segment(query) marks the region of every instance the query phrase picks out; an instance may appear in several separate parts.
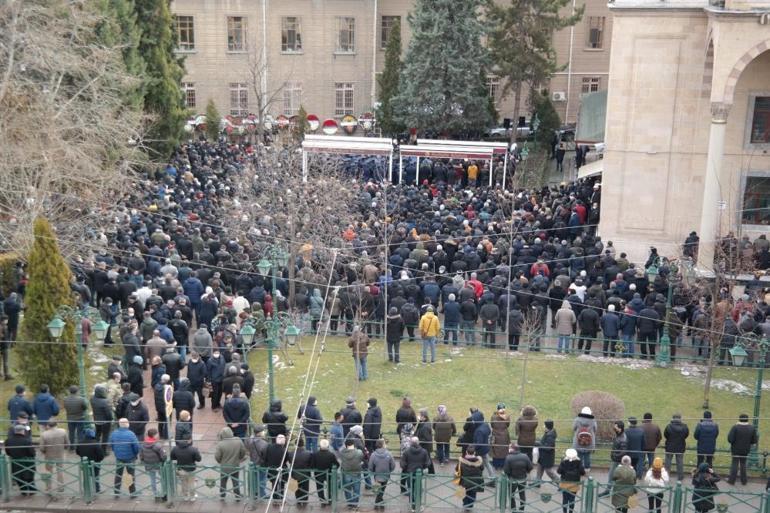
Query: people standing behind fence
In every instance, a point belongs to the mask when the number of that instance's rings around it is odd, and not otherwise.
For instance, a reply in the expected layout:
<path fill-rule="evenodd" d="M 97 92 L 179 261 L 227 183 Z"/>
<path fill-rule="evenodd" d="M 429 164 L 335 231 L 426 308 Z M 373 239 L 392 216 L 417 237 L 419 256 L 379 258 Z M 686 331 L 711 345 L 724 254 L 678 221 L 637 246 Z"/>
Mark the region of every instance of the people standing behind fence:
<path fill-rule="evenodd" d="M 752 446 L 756 445 L 758 441 L 758 434 L 755 427 L 749 423 L 749 416 L 746 414 L 740 414 L 738 423 L 731 427 L 727 439 L 730 444 L 731 460 L 730 472 L 727 481 L 732 486 L 735 482 L 740 472 L 740 483 L 745 486 L 747 483 L 746 464 L 748 456 L 751 451 Z"/>
<path fill-rule="evenodd" d="M 713 466 L 713 459 L 719 434 L 719 427 L 717 423 L 712 420 L 712 412 L 707 410 L 703 414 L 703 419 L 697 425 L 694 432 L 694 437 L 697 442 L 696 448 L 697 454 L 697 465 L 705 461 L 709 466 Z"/>
<path fill-rule="evenodd" d="M 675 457 L 677 468 L 677 479 L 681 482 L 684 478 L 684 455 L 686 448 L 686 440 L 689 435 L 689 427 L 682 421 L 681 414 L 675 413 L 672 417 L 671 421 L 666 427 L 664 431 L 665 443 L 665 467 L 671 474 L 671 462 Z"/>
<path fill-rule="evenodd" d="M 565 451 L 565 456 L 560 463 L 556 472 L 560 476 L 559 487 L 562 493 L 562 513 L 573 513 L 577 494 L 580 489 L 582 477 L 586 475 L 586 471 L 576 449 L 570 448 Z"/>
<path fill-rule="evenodd" d="M 83 437 L 78 443 L 76 449 L 76 453 L 79 458 L 87 460 L 91 464 L 91 468 L 93 473 L 94 485 L 94 489 L 96 493 L 100 493 L 101 489 L 100 476 L 101 463 L 105 457 L 105 451 L 101 443 L 97 438 L 96 433 L 93 429 L 88 428 L 83 431 Z"/>
<path fill-rule="evenodd" d="M 591 468 L 591 456 L 596 446 L 596 438 L 597 424 L 591 408 L 587 406 L 584 406 L 573 422 L 573 447 L 576 451 L 586 472 L 590 472 Z"/>
<path fill-rule="evenodd" d="M 248 454 L 242 440 L 234 435 L 232 431 L 229 427 L 225 427 L 220 431 L 215 449 L 214 458 L 219 466 L 220 476 L 219 496 L 221 500 L 225 500 L 227 491 L 231 490 L 237 502 L 242 498 L 240 486 L 240 480 L 239 475 L 241 463 L 246 460 Z M 230 489 L 227 488 L 228 481 L 232 484 Z"/>
<path fill-rule="evenodd" d="M 45 465 L 46 471 L 52 478 L 46 481 L 46 492 L 50 493 L 53 479 L 55 475 L 57 486 L 56 492 L 61 494 L 64 490 L 64 473 L 63 466 L 66 449 L 70 447 L 67 432 L 58 426 L 55 419 L 51 419 L 45 424 L 44 430 L 41 434 L 40 451 L 46 462 Z"/>
<path fill-rule="evenodd" d="M 133 497 L 136 496 L 136 486 L 135 461 L 141 450 L 139 440 L 134 432 L 129 428 L 130 424 L 128 418 L 121 418 L 118 422 L 118 429 L 111 434 L 109 440 L 111 449 L 115 456 L 116 466 L 114 481 L 114 494 L 116 497 L 120 496 L 124 470 L 129 476 L 129 492 Z"/>
<path fill-rule="evenodd" d="M 648 502 L 648 511 L 651 513 L 661 513 L 661 507 L 665 492 L 669 484 L 669 476 L 667 471 L 663 466 L 662 458 L 656 457 L 653 461 L 652 465 L 645 475 L 643 481 L 644 490 L 647 494 Z"/>

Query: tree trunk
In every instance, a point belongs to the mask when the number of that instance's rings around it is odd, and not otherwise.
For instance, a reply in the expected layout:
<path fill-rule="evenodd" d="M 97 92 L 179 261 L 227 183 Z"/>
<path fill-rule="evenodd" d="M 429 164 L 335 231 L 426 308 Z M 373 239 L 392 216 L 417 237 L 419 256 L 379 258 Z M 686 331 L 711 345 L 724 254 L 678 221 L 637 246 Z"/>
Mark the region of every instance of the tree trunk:
<path fill-rule="evenodd" d="M 514 103 L 511 124 L 511 131 L 510 142 L 515 143 L 517 139 L 517 133 L 518 123 L 521 107 L 522 82 L 518 81 L 514 86 Z"/>

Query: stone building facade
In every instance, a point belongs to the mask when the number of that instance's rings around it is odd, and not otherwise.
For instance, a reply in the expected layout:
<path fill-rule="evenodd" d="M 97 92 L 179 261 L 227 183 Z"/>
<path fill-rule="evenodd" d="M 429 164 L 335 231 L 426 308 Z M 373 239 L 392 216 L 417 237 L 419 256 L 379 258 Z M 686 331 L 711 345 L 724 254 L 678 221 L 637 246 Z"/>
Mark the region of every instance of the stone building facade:
<path fill-rule="evenodd" d="M 612 4 L 613 34 L 608 95 L 600 234 L 623 248 L 631 248 L 630 256 L 642 261 L 650 245 L 658 246 L 662 254 L 677 254 L 686 235 L 696 230 L 702 239 L 698 265 L 709 270 L 713 264 L 714 241 L 730 232 L 752 238 L 770 231 L 770 41 L 767 2 L 727 0 L 723 5 L 700 0 L 617 0 Z"/>
<path fill-rule="evenodd" d="M 221 112 L 236 115 L 259 111 L 259 103 L 269 103 L 269 112 L 274 116 L 296 114 L 301 103 L 307 112 L 325 118 L 340 118 L 347 113 L 357 116 L 373 109 L 376 99 L 376 77 L 382 70 L 388 33 L 394 20 L 400 18 L 403 49 L 408 47 L 410 32 L 407 16 L 415 0 L 172 0 L 172 10 L 176 17 L 180 42 L 179 53 L 184 56 L 187 73 L 183 81 L 188 107 L 202 114 L 209 99 L 213 99 Z M 550 88 L 555 105 L 563 120 L 574 123 L 578 113 L 581 94 L 607 88 L 611 33 L 611 20 L 605 0 L 576 0 L 565 12 L 586 3 L 586 16 L 578 25 L 557 34 L 554 41 L 563 70 L 555 74 Z M 511 97 L 502 95 L 502 83 L 497 77 L 488 77 L 488 86 L 494 96 L 501 119 L 509 116 L 513 109 Z"/>

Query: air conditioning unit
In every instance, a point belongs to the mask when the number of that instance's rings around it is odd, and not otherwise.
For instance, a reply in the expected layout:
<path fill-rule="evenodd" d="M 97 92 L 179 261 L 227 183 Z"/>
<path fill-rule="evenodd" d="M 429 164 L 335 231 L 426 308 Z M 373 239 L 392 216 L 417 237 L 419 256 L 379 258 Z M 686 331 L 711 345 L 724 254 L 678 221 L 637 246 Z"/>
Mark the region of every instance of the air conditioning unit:
<path fill-rule="evenodd" d="M 552 101 L 557 102 L 561 102 L 566 101 L 566 93 L 561 91 L 557 91 L 552 93 Z"/>

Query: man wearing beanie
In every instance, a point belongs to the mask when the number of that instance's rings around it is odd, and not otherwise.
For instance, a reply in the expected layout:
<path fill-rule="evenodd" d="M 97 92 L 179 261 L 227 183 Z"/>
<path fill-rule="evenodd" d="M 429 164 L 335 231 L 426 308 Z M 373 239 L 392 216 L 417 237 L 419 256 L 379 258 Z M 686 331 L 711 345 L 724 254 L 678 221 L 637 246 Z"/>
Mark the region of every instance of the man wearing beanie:
<path fill-rule="evenodd" d="M 672 420 L 666 427 L 664 431 L 665 443 L 665 467 L 671 474 L 671 466 L 672 458 L 676 457 L 677 473 L 677 479 L 681 482 L 684 478 L 684 453 L 686 449 L 686 440 L 689 435 L 689 428 L 681 419 L 681 414 L 677 414 L 672 415 Z"/>
<path fill-rule="evenodd" d="M 716 448 L 716 443 L 719 433 L 719 427 L 712 419 L 712 413 L 709 411 L 705 411 L 702 419 L 697 425 L 694 432 L 694 437 L 697 442 L 697 463 L 699 464 L 705 461 L 711 467 L 713 463 L 713 458 Z"/>
<path fill-rule="evenodd" d="M 739 417 L 739 422 L 733 426 L 728 434 L 728 441 L 731 446 L 731 452 L 732 458 L 730 471 L 727 482 L 732 485 L 735 484 L 736 476 L 740 468 L 740 478 L 742 486 L 747 484 L 746 461 L 752 445 L 757 444 L 758 440 L 758 436 L 755 427 L 749 423 L 749 418 L 747 414 L 741 414 Z"/>
<path fill-rule="evenodd" d="M 662 434 L 658 425 L 653 422 L 653 417 L 651 413 L 648 412 L 643 415 L 642 428 L 644 435 L 644 449 L 647 461 L 647 466 L 651 467 L 655 455 L 655 451 L 662 438 Z"/>
<path fill-rule="evenodd" d="M 516 491 L 520 498 L 518 511 L 524 512 L 526 497 L 525 491 L 527 478 L 529 473 L 533 468 L 532 463 L 528 456 L 520 451 L 516 442 L 509 445 L 509 453 L 505 460 L 503 468 L 503 473 L 508 477 L 510 484 L 510 489 L 511 511 L 517 512 L 516 497 Z"/>
<path fill-rule="evenodd" d="M 635 469 L 636 473 L 638 479 L 642 478 L 644 470 L 644 433 L 642 429 L 638 424 L 637 418 L 632 416 L 628 418 L 629 426 L 626 430 L 626 435 L 628 446 L 628 452 L 632 461 L 632 465 Z"/>
<path fill-rule="evenodd" d="M 368 454 L 373 453 L 376 449 L 376 444 L 381 435 L 382 413 L 380 408 L 377 403 L 377 399 L 373 397 L 367 400 L 368 408 L 364 417 L 363 429 L 364 443 Z"/>

